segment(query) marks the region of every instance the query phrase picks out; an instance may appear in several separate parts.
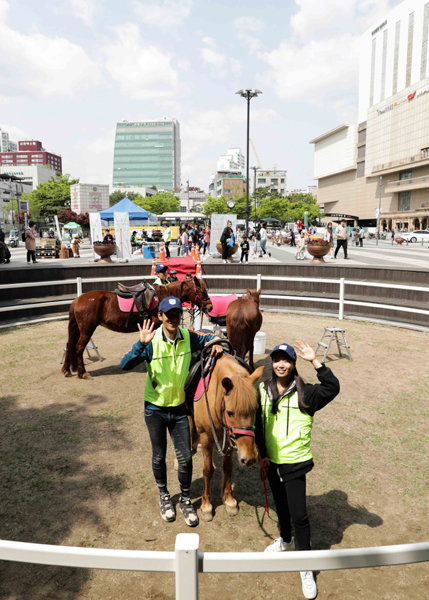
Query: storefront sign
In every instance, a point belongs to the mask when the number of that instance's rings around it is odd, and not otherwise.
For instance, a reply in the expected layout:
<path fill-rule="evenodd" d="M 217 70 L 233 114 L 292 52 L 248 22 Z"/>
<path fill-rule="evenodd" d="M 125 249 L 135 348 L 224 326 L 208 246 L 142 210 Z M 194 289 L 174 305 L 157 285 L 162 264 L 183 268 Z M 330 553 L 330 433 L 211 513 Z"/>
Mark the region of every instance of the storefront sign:
<path fill-rule="evenodd" d="M 378 116 L 392 110 L 396 107 L 412 100 L 425 94 L 429 92 L 429 86 L 425 86 L 419 90 L 415 90 L 399 100 L 390 104 L 386 106 L 381 109 L 377 109 Z"/>

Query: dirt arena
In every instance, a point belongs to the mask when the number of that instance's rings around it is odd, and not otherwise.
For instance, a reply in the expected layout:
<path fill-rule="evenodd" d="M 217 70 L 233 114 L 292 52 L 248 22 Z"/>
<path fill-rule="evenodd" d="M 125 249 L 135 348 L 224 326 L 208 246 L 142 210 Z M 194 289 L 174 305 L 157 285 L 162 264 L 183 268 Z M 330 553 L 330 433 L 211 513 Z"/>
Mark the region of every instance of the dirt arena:
<path fill-rule="evenodd" d="M 126 373 L 119 370 L 120 358 L 138 338 L 136 334 L 118 334 L 100 328 L 93 334 L 104 361 L 86 363 L 92 379 L 64 378 L 60 372 L 60 361 L 67 334 L 67 321 L 57 321 L 1 332 L 0 505 L 0 539 L 89 547 L 173 551 L 178 532 L 198 532 L 201 551 L 261 551 L 277 536 L 276 517 L 270 496 L 270 517 L 264 514 L 264 496 L 257 466 L 235 472 L 235 494 L 241 508 L 237 517 L 229 518 L 219 501 L 220 469 L 215 472 L 213 494 L 216 515 L 211 523 L 202 522 L 195 531 L 188 528 L 179 513 L 176 522 L 167 525 L 159 515 L 157 490 L 152 477 L 150 448 L 143 415 L 144 367 Z M 370 323 L 343 321 L 354 361 L 333 354 L 327 362 L 341 381 L 341 395 L 315 417 L 312 447 L 316 466 L 308 476 L 308 500 L 314 549 L 347 548 L 419 542 L 429 540 L 428 487 L 428 403 L 429 375 L 427 355 L 429 334 Z M 60 599 L 65 600 L 165 600 L 174 598 L 174 575 L 167 574 L 120 572 L 50 567 L 2 562 L 0 566 L 0 598 L 14 600 Z M 320 600 L 423 600 L 428 597 L 429 571 L 427 563 L 394 567 L 323 572 L 317 576 Z M 200 600 L 302 599 L 299 573 L 240 575 L 200 575 Z M 279 342 L 303 339 L 315 346 L 325 326 L 339 326 L 334 318 L 265 312 L 262 330 L 267 333 L 267 354 L 256 357 L 258 364 L 269 365 L 268 352 Z M 195 456 L 192 495 L 198 507 L 202 488 L 202 464 L 200 452 Z M 170 491 L 177 501 L 178 486 L 171 444 L 168 453 Z M 313 366 L 299 359 L 298 370 L 307 381 L 316 382 Z"/>

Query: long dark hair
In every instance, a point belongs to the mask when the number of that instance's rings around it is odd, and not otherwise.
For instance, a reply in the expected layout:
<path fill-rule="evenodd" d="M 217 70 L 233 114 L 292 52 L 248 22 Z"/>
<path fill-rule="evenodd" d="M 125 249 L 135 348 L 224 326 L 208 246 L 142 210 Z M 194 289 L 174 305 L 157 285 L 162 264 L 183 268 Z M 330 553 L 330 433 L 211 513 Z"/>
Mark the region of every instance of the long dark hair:
<path fill-rule="evenodd" d="M 304 380 L 300 377 L 295 366 L 292 372 L 292 377 L 295 383 L 296 389 L 298 393 L 298 405 L 301 412 L 305 412 L 309 405 L 306 404 L 305 399 L 305 384 Z M 271 390 L 273 400 L 271 410 L 272 414 L 276 414 L 278 412 L 280 397 L 277 386 L 277 377 L 273 369 L 272 371 L 272 375 L 268 383 Z"/>

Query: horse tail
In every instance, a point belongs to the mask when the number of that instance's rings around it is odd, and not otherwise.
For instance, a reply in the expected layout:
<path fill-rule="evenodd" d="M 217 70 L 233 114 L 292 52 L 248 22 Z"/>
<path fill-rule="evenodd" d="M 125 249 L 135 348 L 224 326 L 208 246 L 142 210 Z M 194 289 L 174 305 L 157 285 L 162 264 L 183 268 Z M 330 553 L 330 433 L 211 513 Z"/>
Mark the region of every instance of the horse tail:
<path fill-rule="evenodd" d="M 67 350 L 71 368 L 72 372 L 77 370 L 77 360 L 76 345 L 78 341 L 80 336 L 80 332 L 78 324 L 76 318 L 75 313 L 74 300 L 70 307 L 69 314 L 68 335 Z"/>

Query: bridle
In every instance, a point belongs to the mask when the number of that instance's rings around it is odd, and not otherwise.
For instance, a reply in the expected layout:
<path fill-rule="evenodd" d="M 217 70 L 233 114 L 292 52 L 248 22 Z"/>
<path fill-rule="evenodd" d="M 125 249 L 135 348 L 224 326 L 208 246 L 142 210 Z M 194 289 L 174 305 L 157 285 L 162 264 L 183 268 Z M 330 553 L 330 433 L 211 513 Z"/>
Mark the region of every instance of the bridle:
<path fill-rule="evenodd" d="M 207 306 L 212 303 L 211 302 L 210 298 L 204 299 L 201 295 L 201 287 L 199 292 L 196 285 L 194 281 L 193 283 L 194 289 L 194 298 L 193 302 L 198 308 L 204 312 L 206 312 Z"/>

